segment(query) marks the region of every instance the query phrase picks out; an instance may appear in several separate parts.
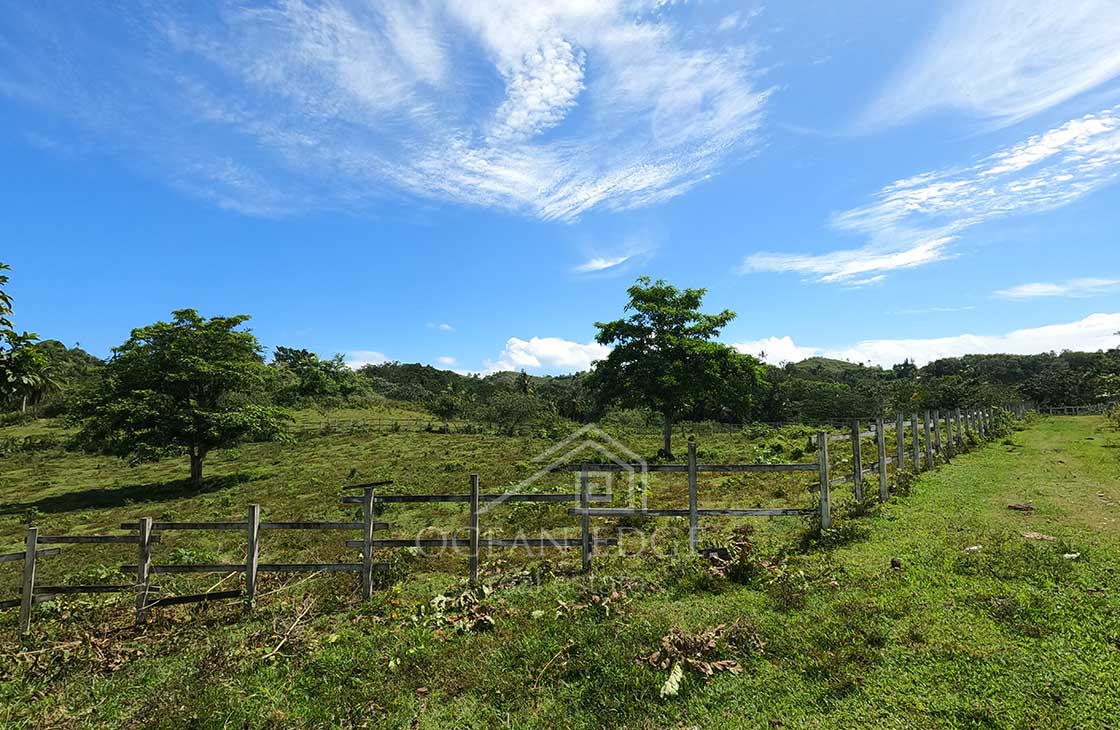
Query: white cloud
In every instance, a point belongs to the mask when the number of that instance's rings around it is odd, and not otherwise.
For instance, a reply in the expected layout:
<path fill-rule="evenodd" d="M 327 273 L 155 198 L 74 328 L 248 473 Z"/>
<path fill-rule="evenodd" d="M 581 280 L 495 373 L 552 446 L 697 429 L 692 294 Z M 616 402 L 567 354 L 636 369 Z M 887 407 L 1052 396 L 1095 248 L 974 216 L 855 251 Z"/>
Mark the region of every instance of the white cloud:
<path fill-rule="evenodd" d="M 794 272 L 811 275 L 824 282 L 867 283 L 867 276 L 930 264 L 952 256 L 951 246 L 964 230 L 987 221 L 1009 216 L 1041 212 L 1063 206 L 1115 181 L 1120 171 L 1120 107 L 1114 107 L 1067 122 L 1046 132 L 1000 150 L 967 167 L 936 170 L 895 181 L 879 190 L 868 204 L 832 215 L 831 227 L 838 232 L 864 236 L 868 242 L 860 247 L 816 254 L 761 252 L 745 257 L 741 272 Z"/>
<path fill-rule="evenodd" d="M 775 365 L 799 361 L 816 356 L 887 367 L 908 359 L 921 365 L 937 359 L 972 354 L 1032 354 L 1061 350 L 1095 351 L 1120 346 L 1120 313 L 1096 313 L 1074 322 L 1020 329 L 1003 334 L 985 335 L 965 334 L 934 338 L 873 339 L 860 341 L 849 346 L 827 348 L 797 344 L 791 336 L 761 338 L 757 340 L 731 343 L 731 347 Z M 585 344 L 558 338 L 532 338 L 527 341 L 516 337 L 509 339 L 498 360 L 485 362 L 484 373 L 521 370 L 566 373 L 588 370 L 594 360 L 605 359 L 611 348 L 593 342 Z"/>
<path fill-rule="evenodd" d="M 796 272 L 817 275 L 821 282 L 841 282 L 857 285 L 882 281 L 882 274 L 861 280 L 853 278 L 870 272 L 883 272 L 920 266 L 946 258 L 946 248 L 953 241 L 952 237 L 944 236 L 898 250 L 885 250 L 873 245 L 851 250 L 842 250 L 816 255 L 768 253 L 753 254 L 747 257 L 742 268 L 742 272 Z"/>
<path fill-rule="evenodd" d="M 772 337 L 740 343 L 732 343 L 732 347 L 742 353 L 760 358 L 769 364 L 778 365 L 790 362 L 797 362 L 821 353 L 818 348 L 797 346 L 789 335 L 782 337 Z"/>
<path fill-rule="evenodd" d="M 605 257 L 594 257 L 577 266 L 573 267 L 573 272 L 582 273 L 590 273 L 602 271 L 616 267 L 632 259 L 634 255 L 623 255 L 625 256 Z"/>
<path fill-rule="evenodd" d="M 815 355 L 858 363 L 888 367 L 908 359 L 919 365 L 941 358 L 962 356 L 968 354 L 1031 354 L 1063 350 L 1094 351 L 1120 346 L 1120 313 L 1097 313 L 1074 322 L 1015 330 L 1006 334 L 988 335 L 965 334 L 936 338 L 885 339 L 864 340 L 848 347 L 822 348 L 798 346 L 789 337 L 764 339 L 751 343 L 735 344 L 736 348 L 748 353 L 761 343 L 773 342 L 775 351 L 781 348 L 787 355 L 785 360 L 794 361 Z"/>
<path fill-rule="evenodd" d="M 457 364 L 457 358 L 450 356 L 440 356 L 436 359 L 440 365 L 451 367 Z"/>
<path fill-rule="evenodd" d="M 345 364 L 352 369 L 358 369 L 366 365 L 377 365 L 389 362 L 389 358 L 383 353 L 377 351 L 361 350 L 356 350 L 345 353 L 344 358 Z"/>
<path fill-rule="evenodd" d="M 450 324 L 446 323 L 427 323 L 426 326 L 430 329 L 434 329 L 447 332 L 453 331 L 454 329 Z"/>
<path fill-rule="evenodd" d="M 943 17 L 889 81 L 884 91 L 862 116 L 861 127 L 875 128 L 894 124 L 941 107 L 960 109 L 999 125 L 1010 124 L 1054 106 L 1120 75 L 1120 4 L 1112 0 L 1078 0 L 1074 2 L 1039 2 L 1035 0 L 962 0 L 948 5 Z"/>
<path fill-rule="evenodd" d="M 1051 283 L 1039 282 L 1023 284 L 1000 290 L 994 294 L 998 297 L 1012 299 L 1019 299 L 1043 297 L 1085 297 L 1097 295 L 1120 289 L 1120 280 L 1114 279 L 1088 278 L 1082 278 L 1059 283 Z"/>
<path fill-rule="evenodd" d="M 485 361 L 485 372 L 515 371 L 520 369 L 565 373 L 587 370 L 595 360 L 604 359 L 609 353 L 611 348 L 594 342 L 584 344 L 553 337 L 532 337 L 529 341 L 514 337 L 508 340 L 497 361 Z"/>
<path fill-rule="evenodd" d="M 738 29 L 742 22 L 739 13 L 732 13 L 723 17 L 717 26 L 717 32 L 724 32 Z"/>
<path fill-rule="evenodd" d="M 743 34 L 714 36 L 684 21 L 679 9 L 661 0 L 486 0 L 292 1 L 260 5 L 221 0 L 189 12 L 173 4 L 141 3 L 109 8 L 87 3 L 80 14 L 37 4 L 12 13 L 0 31 L 0 95 L 74 120 L 111 151 L 182 188 L 244 213 L 270 215 L 310 208 L 358 208 L 397 193 L 518 211 L 546 219 L 572 220 L 591 208 L 628 209 L 675 197 L 753 150 L 768 91 L 757 89 L 753 47 Z"/>

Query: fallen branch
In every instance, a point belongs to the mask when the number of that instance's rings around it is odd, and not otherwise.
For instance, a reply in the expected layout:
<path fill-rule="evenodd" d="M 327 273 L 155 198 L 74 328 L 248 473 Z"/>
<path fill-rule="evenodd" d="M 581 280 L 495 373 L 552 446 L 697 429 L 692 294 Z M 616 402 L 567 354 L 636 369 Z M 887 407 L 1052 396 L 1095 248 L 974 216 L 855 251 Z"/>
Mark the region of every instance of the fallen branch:
<path fill-rule="evenodd" d="M 540 684 L 544 674 L 551 665 L 562 655 L 569 651 L 574 646 L 575 642 L 570 640 L 566 645 L 559 650 L 542 668 L 538 674 L 534 686 L 536 691 L 539 695 L 540 689 Z"/>
<path fill-rule="evenodd" d="M 262 593 L 257 594 L 258 599 L 267 596 L 293 588 L 318 576 L 322 575 L 324 571 L 318 571 L 308 575 L 305 577 L 293 582 L 282 585 L 278 588 Z"/>
<path fill-rule="evenodd" d="M 307 615 L 315 601 L 308 601 L 300 613 L 288 628 L 276 647 L 267 654 L 262 657 L 262 661 L 269 659 L 278 653 L 290 637 L 293 631 L 303 618 Z"/>

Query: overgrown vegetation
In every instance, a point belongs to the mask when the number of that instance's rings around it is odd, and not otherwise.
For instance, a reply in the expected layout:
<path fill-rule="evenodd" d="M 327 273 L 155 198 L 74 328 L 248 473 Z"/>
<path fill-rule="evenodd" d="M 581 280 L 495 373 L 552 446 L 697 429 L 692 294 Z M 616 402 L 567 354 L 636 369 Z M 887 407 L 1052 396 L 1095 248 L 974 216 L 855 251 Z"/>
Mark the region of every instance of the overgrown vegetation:
<path fill-rule="evenodd" d="M 689 556 L 683 521 L 656 520 L 624 535 L 622 552 L 599 551 L 594 578 L 578 576 L 578 554 L 494 551 L 483 556 L 483 587 L 467 590 L 464 555 L 392 552 L 393 569 L 370 601 L 363 601 L 353 575 L 262 576 L 257 608 L 249 613 L 238 602 L 157 609 L 147 627 L 131 627 L 131 596 L 72 596 L 39 605 L 29 643 L 17 642 L 14 611 L 0 613 L 0 724 L 13 727 L 556 727 L 795 727 L 870 727 L 889 722 L 908 727 L 1104 727 L 1120 714 L 1120 599 L 1111 588 L 1120 562 L 1120 537 L 1111 523 L 1120 515 L 1120 435 L 1104 419 L 1048 419 L 910 480 L 910 493 L 862 517 L 851 517 L 852 495 L 837 488 L 837 527 L 819 535 L 801 519 L 704 521 L 700 557 Z M 398 491 L 457 491 L 475 469 L 493 486 L 515 483 L 533 472 L 525 457 L 550 443 L 541 437 L 381 431 L 311 435 L 289 443 L 248 443 L 214 455 L 203 492 L 185 489 L 174 462 L 136 465 L 52 446 L 0 456 L 0 537 L 4 552 L 18 549 L 27 520 L 55 533 L 99 533 L 144 513 L 162 519 L 239 520 L 248 501 L 261 502 L 267 519 L 353 519 L 336 488 L 351 481 L 395 477 Z M 703 479 L 705 505 L 807 503 L 813 499 L 798 475 L 736 475 Z M 116 566 L 133 560 L 131 546 L 72 546 L 40 563 L 43 583 L 116 582 Z M 804 444 L 796 429 L 758 429 L 755 437 L 719 433 L 700 441 L 706 459 L 746 462 Z M 156 562 L 235 562 L 243 558 L 243 540 L 228 533 L 165 533 Z M 561 535 L 575 523 L 559 506 L 523 505 L 486 513 L 482 528 L 489 537 L 539 529 Z M 317 534 L 268 532 L 261 548 L 269 561 L 348 560 L 354 553 Z M 394 536 L 461 529 L 467 516 L 459 505 L 387 508 Z M 236 587 L 239 576 L 159 577 L 167 593 Z M 648 484 L 651 506 L 681 505 L 687 484 L 671 473 Z M 2 439 L 66 432 L 58 422 L 43 421 L 0 429 Z M 0 565 L 7 598 L 18 581 L 18 563 Z M 660 434 L 630 432 L 639 449 L 657 449 Z M 1008 510 L 1009 504 L 1031 504 L 1031 511 Z"/>

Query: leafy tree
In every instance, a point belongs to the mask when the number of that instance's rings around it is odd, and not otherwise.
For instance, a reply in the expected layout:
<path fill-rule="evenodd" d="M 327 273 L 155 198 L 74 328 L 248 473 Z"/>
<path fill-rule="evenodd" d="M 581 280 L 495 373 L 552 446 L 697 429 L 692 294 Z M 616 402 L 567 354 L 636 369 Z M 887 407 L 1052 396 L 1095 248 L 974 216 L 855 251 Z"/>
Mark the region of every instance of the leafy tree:
<path fill-rule="evenodd" d="M 892 370 L 893 376 L 897 379 L 906 379 L 913 380 L 917 375 L 918 368 L 910 359 L 906 359 L 902 362 L 892 366 Z"/>
<path fill-rule="evenodd" d="M 273 365 L 277 372 L 279 383 L 276 395 L 277 402 L 286 405 L 295 405 L 303 401 L 337 397 L 348 398 L 360 392 L 366 387 L 358 375 L 346 365 L 342 355 L 336 355 L 328 361 L 305 349 L 298 349 L 279 346 L 275 351 Z"/>
<path fill-rule="evenodd" d="M 462 381 L 453 381 L 428 403 L 429 410 L 441 419 L 447 421 L 460 417 L 473 402 L 473 394 L 464 386 Z"/>
<path fill-rule="evenodd" d="M 600 344 L 614 347 L 606 359 L 597 362 L 588 381 L 603 405 L 616 404 L 628 407 L 647 407 L 661 415 L 663 428 L 663 456 L 671 458 L 672 425 L 675 419 L 709 400 L 731 405 L 750 402 L 762 383 L 759 361 L 713 340 L 736 315 L 728 309 L 713 315 L 699 311 L 706 289 L 678 289 L 662 280 L 654 281 L 642 276 L 628 289 L 629 301 L 625 308 L 631 315 L 614 321 L 595 323 L 599 331 L 596 339 Z"/>
<path fill-rule="evenodd" d="M 49 372 L 49 362 L 44 352 L 38 345 L 38 336 L 33 333 L 16 331 L 12 322 L 12 299 L 5 289 L 10 277 L 0 273 L 0 402 L 16 399 L 21 403 L 21 410 L 26 410 L 28 399 L 56 385 Z M 0 263 L 0 272 L 11 270 L 9 266 Z"/>
<path fill-rule="evenodd" d="M 10 318 L 12 311 L 12 299 L 5 289 L 9 279 L 8 275 L 0 273 L 0 343 L 8 339 L 9 336 L 14 333 L 12 329 L 13 325 Z M 9 271 L 10 267 L 0 262 L 0 272 Z"/>
<path fill-rule="evenodd" d="M 5 372 L 6 390 L 19 402 L 21 411 L 26 412 L 29 401 L 33 404 L 49 391 L 59 389 L 59 385 L 53 376 L 51 365 L 46 352 L 40 346 L 35 335 L 26 332 L 20 335 L 13 335 L 8 338 L 10 348 L 0 356 L 0 366 Z"/>
<path fill-rule="evenodd" d="M 516 391 L 503 391 L 494 394 L 488 401 L 480 406 L 478 415 L 480 419 L 492 424 L 508 435 L 523 433 L 530 429 L 548 429 L 557 424 L 556 412 L 552 405 L 537 396 Z"/>
<path fill-rule="evenodd" d="M 83 423 L 77 439 L 88 450 L 146 461 L 174 455 L 189 455 L 191 484 L 201 486 L 203 462 L 211 451 L 231 446 L 243 440 L 273 438 L 281 434 L 283 417 L 276 409 L 252 402 L 254 394 L 261 392 L 268 376 L 258 341 L 251 332 L 237 328 L 250 318 L 245 316 L 203 318 L 192 308 L 173 312 L 173 322 L 160 322 L 133 330 L 128 341 L 115 348 L 97 383 L 76 410 Z"/>

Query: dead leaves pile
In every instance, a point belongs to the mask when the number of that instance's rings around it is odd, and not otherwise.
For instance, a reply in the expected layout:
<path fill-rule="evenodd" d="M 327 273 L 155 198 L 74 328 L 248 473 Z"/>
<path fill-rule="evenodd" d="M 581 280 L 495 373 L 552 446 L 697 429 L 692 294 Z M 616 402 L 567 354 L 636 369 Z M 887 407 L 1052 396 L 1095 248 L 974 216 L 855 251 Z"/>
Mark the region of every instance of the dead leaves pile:
<path fill-rule="evenodd" d="M 108 674 L 114 672 L 144 655 L 144 651 L 139 647 L 123 645 L 108 638 L 86 633 L 78 640 L 67 641 L 41 649 L 20 652 L 6 656 L 1 664 L 7 664 L 8 659 L 12 660 L 10 667 L 20 667 L 26 671 L 33 671 L 49 675 L 74 666 L 88 667 L 92 671 L 99 674 Z M 7 672 L 1 672 L 0 678 L 6 678 Z"/>
<path fill-rule="evenodd" d="M 591 592 L 586 593 L 575 601 L 567 602 L 557 599 L 556 617 L 571 616 L 585 612 L 591 612 L 606 617 L 617 614 L 632 599 L 626 591 L 612 590 L 611 591 Z"/>
<path fill-rule="evenodd" d="M 661 697 L 673 696 L 679 693 L 685 670 L 709 679 L 718 672 L 741 673 L 744 667 L 735 659 L 725 657 L 735 649 L 745 646 L 750 653 L 761 655 L 766 645 L 756 629 L 740 621 L 729 624 L 722 624 L 704 631 L 691 633 L 675 628 L 661 638 L 661 648 L 640 660 L 653 668 L 670 671 L 670 675 L 661 689 Z"/>
<path fill-rule="evenodd" d="M 431 600 L 428 605 L 421 608 L 414 617 L 414 621 L 434 626 L 437 636 L 443 637 L 450 633 L 464 633 L 484 631 L 494 627 L 498 610 L 504 603 L 497 599 L 497 606 L 487 602 L 491 592 L 488 587 L 484 586 L 476 591 L 468 590 L 456 596 L 440 595 Z"/>

